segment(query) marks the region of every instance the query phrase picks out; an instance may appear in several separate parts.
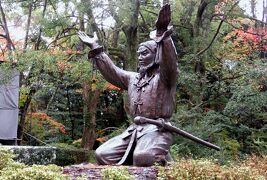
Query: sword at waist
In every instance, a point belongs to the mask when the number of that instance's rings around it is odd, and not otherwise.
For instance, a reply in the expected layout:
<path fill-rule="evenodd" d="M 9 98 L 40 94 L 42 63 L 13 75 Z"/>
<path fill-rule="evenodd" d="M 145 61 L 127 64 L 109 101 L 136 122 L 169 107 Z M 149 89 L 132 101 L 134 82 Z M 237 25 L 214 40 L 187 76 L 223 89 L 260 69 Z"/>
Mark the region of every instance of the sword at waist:
<path fill-rule="evenodd" d="M 218 146 L 206 141 L 195 136 L 185 131 L 178 128 L 167 123 L 165 123 L 165 120 L 161 118 L 157 119 L 158 120 L 151 119 L 144 117 L 138 116 L 134 118 L 134 123 L 137 124 L 142 124 L 147 123 L 156 125 L 161 128 L 170 132 L 173 132 L 180 135 L 193 141 L 201 144 L 216 150 L 219 151 L 222 149 Z"/>

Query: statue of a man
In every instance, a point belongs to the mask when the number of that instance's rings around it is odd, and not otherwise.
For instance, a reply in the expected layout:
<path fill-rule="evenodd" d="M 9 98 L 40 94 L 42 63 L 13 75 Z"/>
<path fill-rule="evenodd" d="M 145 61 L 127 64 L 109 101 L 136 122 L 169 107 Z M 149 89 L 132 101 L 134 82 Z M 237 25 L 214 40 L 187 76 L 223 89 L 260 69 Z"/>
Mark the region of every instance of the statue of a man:
<path fill-rule="evenodd" d="M 153 119 L 156 121 L 160 118 L 168 122 L 175 108 L 176 86 L 176 82 L 178 73 L 176 60 L 177 56 L 173 42 L 170 36 L 172 32 L 168 27 L 171 17 L 170 6 L 167 4 L 162 7 L 159 13 L 156 23 L 156 32 L 151 34 L 152 40 L 141 43 L 138 49 L 138 73 L 126 71 L 115 66 L 109 57 L 103 51 L 103 47 L 98 44 L 96 33 L 93 38 L 88 36 L 83 32 L 78 33 L 80 39 L 92 49 L 89 53 L 89 57 L 94 61 L 105 79 L 116 86 L 128 91 L 130 114 L 134 117 L 139 116 Z M 150 124 L 132 124 L 126 131 L 102 144 L 96 151 L 96 158 L 99 165 L 118 165 L 125 164 L 139 166 L 150 166 L 156 163 L 164 164 L 169 154 L 169 149 L 172 142 L 172 133 L 162 130 L 157 126 Z"/>

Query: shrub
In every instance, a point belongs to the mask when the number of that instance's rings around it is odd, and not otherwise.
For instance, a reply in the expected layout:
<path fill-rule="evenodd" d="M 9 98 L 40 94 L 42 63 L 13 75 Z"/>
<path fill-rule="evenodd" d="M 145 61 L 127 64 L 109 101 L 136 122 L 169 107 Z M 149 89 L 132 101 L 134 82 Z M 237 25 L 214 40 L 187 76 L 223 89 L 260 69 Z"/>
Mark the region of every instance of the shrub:
<path fill-rule="evenodd" d="M 57 121 L 57 120 L 52 118 L 45 113 L 37 112 L 33 113 L 28 114 L 27 119 L 27 123 L 31 124 L 31 130 L 30 134 L 34 136 L 40 140 L 45 142 L 46 143 L 52 142 L 59 141 L 60 138 L 65 137 L 67 133 L 64 125 L 58 122 Z M 35 140 L 36 139 L 30 139 L 32 140 L 28 143 L 31 143 L 31 145 L 39 145 L 40 142 Z"/>
<path fill-rule="evenodd" d="M 220 180 L 221 179 L 254 179 L 263 180 L 267 178 L 267 168 L 266 164 L 267 160 L 267 156 L 260 157 L 256 156 L 252 156 L 246 160 L 239 163 L 231 163 L 231 165 L 226 166 L 220 166 L 217 162 L 213 160 L 201 159 L 196 160 L 192 159 L 178 158 L 178 162 L 174 163 L 167 167 L 159 167 L 158 178 L 160 180 L 167 179 L 171 180 L 178 179 L 189 179 L 193 180 L 200 179 L 207 180 L 216 179 Z"/>
<path fill-rule="evenodd" d="M 0 158 L 1 156 L 0 163 L 0 179 L 3 180 L 30 180 L 35 179 L 50 180 L 54 180 L 67 179 L 65 178 L 67 177 L 62 174 L 62 168 L 58 166 L 54 165 L 46 165 L 48 166 L 40 165 L 36 165 L 28 166 L 23 163 L 19 163 L 14 161 L 12 158 L 14 158 L 14 154 L 8 150 L 0 148 Z"/>
<path fill-rule="evenodd" d="M 11 163 L 12 163 L 14 162 L 12 158 L 15 156 L 6 149 L 4 149 L 0 148 L 0 158 L 1 156 L 0 161 L 0 171 L 4 168 Z"/>
<path fill-rule="evenodd" d="M 75 147 L 75 146 L 63 143 L 52 143 L 54 144 L 50 144 L 58 149 L 57 150 L 56 154 L 57 154 L 55 165 L 56 164 L 60 166 L 64 166 L 74 164 L 79 164 L 85 162 L 96 163 L 94 151 L 90 151 L 80 148 Z"/>
<path fill-rule="evenodd" d="M 31 166 L 26 166 L 23 168 L 19 168 L 12 166 L 5 168 L 1 171 L 0 176 L 2 180 L 30 180 L 34 179 L 51 180 L 58 180 L 65 179 L 61 172 L 61 167 L 54 165 L 49 165 L 45 166 L 41 165 L 35 165 Z"/>

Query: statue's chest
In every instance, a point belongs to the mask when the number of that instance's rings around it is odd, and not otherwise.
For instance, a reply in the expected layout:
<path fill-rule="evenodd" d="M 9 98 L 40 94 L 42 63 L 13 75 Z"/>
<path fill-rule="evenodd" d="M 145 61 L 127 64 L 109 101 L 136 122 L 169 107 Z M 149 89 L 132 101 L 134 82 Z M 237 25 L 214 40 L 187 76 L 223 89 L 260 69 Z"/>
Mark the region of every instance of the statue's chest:
<path fill-rule="evenodd" d="M 158 79 L 157 75 L 154 75 L 148 78 L 138 79 L 137 79 L 134 81 L 128 90 L 130 106 L 133 113 L 136 114 L 142 113 L 142 111 L 143 111 L 154 104 L 156 100 L 158 95 L 159 85 Z"/>

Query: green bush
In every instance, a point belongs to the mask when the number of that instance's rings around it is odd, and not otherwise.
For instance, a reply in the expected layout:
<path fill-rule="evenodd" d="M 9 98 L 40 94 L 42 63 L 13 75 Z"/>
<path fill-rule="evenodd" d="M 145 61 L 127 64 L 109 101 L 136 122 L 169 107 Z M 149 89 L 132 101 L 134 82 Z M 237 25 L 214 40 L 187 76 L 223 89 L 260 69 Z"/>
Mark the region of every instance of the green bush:
<path fill-rule="evenodd" d="M 0 161 L 0 171 L 4 168 L 11 163 L 12 163 L 14 162 L 12 158 L 15 156 L 6 149 L 2 149 L 1 147 L 0 152 L 0 158 L 1 156 Z"/>
<path fill-rule="evenodd" d="M 67 178 L 63 176 L 61 172 L 61 167 L 54 165 L 49 165 L 45 166 L 41 165 L 35 165 L 31 166 L 26 166 L 23 168 L 19 168 L 11 166 L 3 169 L 0 174 L 1 179 L 4 180 L 30 180 L 34 179 L 51 180 L 56 180 L 65 179 Z"/>
<path fill-rule="evenodd" d="M 53 143 L 51 145 L 57 148 L 56 153 L 57 155 L 55 164 L 59 165 L 60 166 L 64 166 L 74 164 L 79 164 L 85 162 L 96 163 L 94 151 L 93 150 L 89 151 L 82 148 L 78 148 L 72 145 L 67 144 L 63 143 Z"/>
<path fill-rule="evenodd" d="M 265 180 L 267 177 L 267 169 L 266 164 L 267 160 L 267 156 L 260 157 L 258 156 L 252 156 L 246 160 L 239 163 L 233 163 L 233 162 L 229 165 L 220 166 L 215 160 L 201 159 L 196 160 L 192 159 L 179 158 L 176 162 L 167 167 L 158 167 L 159 170 L 158 175 L 158 180 L 166 180 L 164 179 L 172 180 L 181 179 L 181 180 L 185 179 L 196 180 L 196 179 L 201 180 L 218 180 L 231 179 L 235 180 L 239 179 L 256 180 Z"/>
<path fill-rule="evenodd" d="M 56 180 L 67 179 L 65 178 L 67 177 L 62 174 L 62 168 L 58 166 L 54 165 L 46 165 L 48 166 L 40 165 L 36 165 L 28 166 L 22 163 L 15 162 L 12 158 L 14 158 L 14 154 L 8 150 L 0 148 L 0 158 L 1 156 L 0 163 L 0 179 L 3 180 L 30 180 L 34 179 L 39 180 L 37 179 L 44 180 Z"/>

